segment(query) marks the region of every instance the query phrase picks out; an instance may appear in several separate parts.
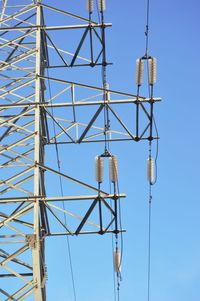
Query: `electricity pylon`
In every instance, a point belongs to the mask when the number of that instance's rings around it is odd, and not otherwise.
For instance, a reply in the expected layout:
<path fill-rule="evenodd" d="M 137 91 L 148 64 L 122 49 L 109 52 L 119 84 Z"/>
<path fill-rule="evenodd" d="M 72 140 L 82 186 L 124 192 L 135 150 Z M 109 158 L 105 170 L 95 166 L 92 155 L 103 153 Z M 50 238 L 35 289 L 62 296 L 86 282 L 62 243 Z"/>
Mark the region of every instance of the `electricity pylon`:
<path fill-rule="evenodd" d="M 43 3 L 39 0 L 15 1 L 1 0 L 0 33 L 0 49 L 1 53 L 0 68 L 0 139 L 1 143 L 0 148 L 1 161 L 0 170 L 0 233 L 1 243 L 0 255 L 1 279 L 0 300 L 27 300 L 34 297 L 34 301 L 46 301 L 46 291 L 45 238 L 49 236 L 65 235 L 117 233 L 124 230 L 118 228 L 118 209 L 117 204 L 120 198 L 124 198 L 126 194 L 109 193 L 70 176 L 46 161 L 45 154 L 46 148 L 54 144 L 58 145 L 100 142 L 105 142 L 151 140 L 159 138 L 152 136 L 153 116 L 153 104 L 161 99 L 138 97 L 131 94 L 110 90 L 107 85 L 102 88 L 64 80 L 56 76 L 50 77 L 47 70 L 58 68 L 82 67 L 87 66 L 108 65 L 105 54 L 105 29 L 112 24 L 104 23 L 103 18 L 100 23 L 92 20 L 90 15 L 88 19 L 70 13 Z M 46 178 L 55 175 L 87 189 L 90 193 L 86 195 L 48 195 Z M 81 38 L 73 53 L 56 46 L 56 31 L 83 31 Z M 49 13 L 54 14 L 80 21 L 80 24 L 63 25 L 55 26 L 46 25 L 45 15 Z M 83 216 L 68 210 L 59 203 L 80 202 L 87 201 L 88 207 Z M 122 105 L 131 107 L 132 113 L 130 127 L 123 121 L 116 109 Z M 87 42 L 89 58 L 85 58 L 81 53 Z M 105 110 L 109 115 L 109 123 L 106 127 L 103 117 Z M 72 116 L 68 119 L 63 116 L 63 110 L 70 111 Z M 63 214 L 70 216 L 67 225 L 63 218 Z M 103 216 L 102 206 L 108 211 L 107 217 Z M 59 231 L 53 231 L 55 222 L 59 225 Z M 52 87 L 49 96 L 47 92 L 48 87 Z M 57 57 L 57 64 L 52 62 Z M 98 52 L 94 52 L 97 45 Z M 133 115 L 137 116 L 134 122 Z"/>

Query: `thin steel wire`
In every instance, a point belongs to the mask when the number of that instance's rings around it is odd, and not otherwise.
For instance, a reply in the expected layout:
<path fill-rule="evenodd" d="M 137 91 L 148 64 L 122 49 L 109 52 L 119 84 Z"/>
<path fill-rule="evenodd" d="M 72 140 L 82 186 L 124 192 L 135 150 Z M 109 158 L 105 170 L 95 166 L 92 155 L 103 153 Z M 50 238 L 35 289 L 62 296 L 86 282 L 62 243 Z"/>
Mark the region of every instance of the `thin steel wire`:
<path fill-rule="evenodd" d="M 113 259 L 113 289 L 114 297 L 114 301 L 117 301 L 116 288 L 116 283 L 115 274 L 114 261 L 114 257 Z M 112 257 L 114 253 L 114 237 L 112 234 Z M 109 178 L 109 188 L 110 188 L 109 190 L 111 195 L 111 181 Z M 113 223 L 111 226 L 111 230 L 113 230 Z M 111 199 L 110 201 L 110 206 L 112 206 Z M 112 212 L 111 214 L 111 219 L 112 217 Z"/>
<path fill-rule="evenodd" d="M 151 247 L 152 217 L 152 187 L 157 181 L 157 161 L 159 152 L 159 148 L 158 139 L 157 140 L 156 145 L 155 166 L 156 173 L 155 178 L 153 183 L 149 182 L 148 203 L 148 242 L 147 263 L 147 301 L 150 301 L 151 283 Z M 148 51 L 149 45 L 149 28 L 150 8 L 150 0 L 147 0 L 146 7 L 146 29 L 145 33 L 146 39 L 145 52 L 145 56 L 147 60 L 148 83 L 148 86 L 149 98 L 153 98 L 153 85 L 150 85 L 149 76 L 149 69 L 148 71 L 149 66 L 148 62 L 149 54 L 149 49 Z M 158 130 L 154 115 L 153 115 L 151 121 L 154 125 L 157 136 L 158 137 Z M 152 155 L 152 144 L 150 140 L 149 142 L 149 156 L 151 159 Z"/>
<path fill-rule="evenodd" d="M 146 47 L 145 56 L 148 57 L 148 53 L 149 39 L 149 23 L 150 7 L 150 0 L 147 0 L 147 4 L 146 15 L 146 29 L 145 33 L 146 39 Z"/>
<path fill-rule="evenodd" d="M 73 293 L 74 301 L 77 301 L 76 287 L 75 284 L 74 274 L 72 260 L 71 250 L 69 238 L 70 237 L 66 236 L 67 240 L 68 255 L 69 259 L 70 268 L 72 284 L 73 289 Z M 55 144 L 56 153 L 57 163 L 59 173 L 61 173 L 61 162 L 59 157 L 59 153 L 57 141 L 56 136 L 55 124 L 53 121 L 53 125 Z M 52 105 L 52 95 L 50 81 L 48 78 L 49 95 L 50 97 L 50 102 Z M 64 196 L 63 192 L 63 188 L 61 175 L 59 175 L 60 188 L 62 197 Z M 65 225 L 67 224 L 66 215 L 64 212 L 64 221 Z M 65 210 L 65 205 L 64 201 L 62 201 L 62 205 L 64 210 Z M 53 118 L 54 116 L 54 111 L 52 106 L 51 109 Z M 49 79 L 49 72 L 47 68 L 47 75 Z"/>
<path fill-rule="evenodd" d="M 151 223 L 152 219 L 152 210 L 151 206 L 152 200 L 152 186 L 153 185 L 149 184 L 149 205 L 148 222 L 148 273 L 147 271 L 148 275 L 147 292 L 147 299 L 148 301 L 150 300 L 150 296 L 151 280 L 151 231 L 152 227 Z"/>

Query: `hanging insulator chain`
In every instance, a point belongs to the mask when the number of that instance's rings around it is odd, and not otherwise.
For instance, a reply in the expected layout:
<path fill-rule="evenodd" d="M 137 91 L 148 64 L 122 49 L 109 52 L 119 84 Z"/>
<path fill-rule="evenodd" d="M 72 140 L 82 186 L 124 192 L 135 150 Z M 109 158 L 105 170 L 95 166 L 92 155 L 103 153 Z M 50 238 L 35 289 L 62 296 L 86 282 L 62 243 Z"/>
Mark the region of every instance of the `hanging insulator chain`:
<path fill-rule="evenodd" d="M 105 11 L 106 7 L 106 5 L 105 0 L 100 0 L 98 1 L 98 5 L 100 12 L 101 12 Z"/>
<path fill-rule="evenodd" d="M 107 90 L 109 90 L 109 86 L 108 82 L 105 82 L 104 85 L 105 101 L 109 102 L 110 100 L 110 92 Z"/>
<path fill-rule="evenodd" d="M 148 67 L 149 83 L 150 85 L 154 85 L 156 82 L 156 58 L 152 58 L 154 57 L 148 59 Z"/>
<path fill-rule="evenodd" d="M 113 254 L 114 258 L 114 268 L 116 273 L 121 273 L 121 253 L 116 247 L 116 249 Z"/>
<path fill-rule="evenodd" d="M 116 183 L 118 180 L 118 161 L 116 156 L 112 155 L 112 157 L 109 153 L 109 174 L 111 182 Z M 98 183 L 102 183 L 103 182 L 104 172 L 104 161 L 105 153 L 104 155 L 96 156 L 95 159 L 95 166 L 96 176 L 96 180 Z M 106 155 L 107 157 L 107 154 Z"/>
<path fill-rule="evenodd" d="M 150 57 L 146 59 L 148 63 L 148 82 L 150 85 L 154 85 L 156 82 L 157 71 L 156 68 L 157 64 L 156 63 L 156 58 L 152 57 Z M 141 86 L 143 82 L 144 66 L 144 59 L 145 59 L 144 57 L 136 60 L 136 84 L 137 86 Z"/>
<path fill-rule="evenodd" d="M 96 180 L 98 183 L 102 183 L 103 181 L 103 172 L 104 166 L 103 157 L 99 156 L 96 156 L 95 161 L 96 165 L 95 163 L 96 179 Z"/>
<path fill-rule="evenodd" d="M 137 59 L 136 62 L 136 84 L 137 86 L 141 86 L 143 82 L 144 65 L 144 63 L 143 59 Z"/>
<path fill-rule="evenodd" d="M 87 0 L 87 9 L 89 13 L 92 13 L 94 9 L 94 4 L 93 0 Z"/>
<path fill-rule="evenodd" d="M 118 180 L 118 161 L 116 156 L 111 156 L 109 159 L 109 170 L 110 178 L 111 182 L 116 183 Z"/>
<path fill-rule="evenodd" d="M 154 177 L 155 179 L 154 174 L 154 160 L 150 155 L 147 161 L 147 178 L 150 185 L 153 185 L 154 183 Z"/>

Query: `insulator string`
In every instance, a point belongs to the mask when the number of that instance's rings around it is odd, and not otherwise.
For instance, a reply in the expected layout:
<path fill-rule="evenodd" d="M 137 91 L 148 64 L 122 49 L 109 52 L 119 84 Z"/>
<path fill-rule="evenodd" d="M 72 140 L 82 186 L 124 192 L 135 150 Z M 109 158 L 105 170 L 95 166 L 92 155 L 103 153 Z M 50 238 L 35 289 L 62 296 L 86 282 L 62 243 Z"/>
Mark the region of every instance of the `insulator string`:
<path fill-rule="evenodd" d="M 95 163 L 96 175 L 96 180 L 98 183 L 102 183 L 103 182 L 103 178 L 104 164 L 103 157 L 99 156 L 96 156 L 95 161 L 96 165 Z"/>
<path fill-rule="evenodd" d="M 106 56 L 105 39 L 104 16 L 105 4 L 105 0 L 96 0 L 96 3 L 99 21 L 102 25 L 101 32 L 103 52 L 102 53 L 102 66 L 101 70 L 103 90 L 104 90 L 103 94 L 104 106 L 104 152 L 103 157 L 109 157 L 109 163 L 110 185 L 110 193 L 111 191 L 111 181 L 113 186 L 114 191 L 114 195 L 119 195 L 119 191 L 117 161 L 116 157 L 110 154 L 109 141 L 109 137 L 110 123 L 108 103 L 110 100 L 109 86 L 107 80 L 107 67 Z M 121 271 L 115 271 L 115 262 L 113 256 L 113 272 L 114 294 L 114 301 L 120 301 L 120 291 Z M 118 239 L 118 233 L 115 233 L 115 236 L 112 235 L 112 254 L 118 250 L 119 252 Z M 116 207 L 118 211 L 117 216 L 119 213 L 119 217 L 120 229 L 122 230 L 121 220 L 121 216 L 120 199 L 113 201 L 119 203 L 119 207 Z M 121 247 L 123 246 L 123 242 L 122 231 L 121 234 Z M 122 252 L 121 253 L 120 262 L 119 266 L 121 266 Z M 115 230 L 118 231 L 116 228 L 117 222 L 115 225 Z M 113 225 L 111 225 L 111 226 L 113 230 Z M 115 247 L 114 244 L 114 239 L 115 241 Z"/>
<path fill-rule="evenodd" d="M 94 9 L 94 5 L 93 0 L 87 0 L 87 9 L 90 15 L 91 13 L 92 15 L 92 13 Z"/>
<path fill-rule="evenodd" d="M 142 59 L 137 59 L 136 62 L 136 84 L 137 86 L 141 86 L 143 81 L 144 65 L 144 60 Z"/>

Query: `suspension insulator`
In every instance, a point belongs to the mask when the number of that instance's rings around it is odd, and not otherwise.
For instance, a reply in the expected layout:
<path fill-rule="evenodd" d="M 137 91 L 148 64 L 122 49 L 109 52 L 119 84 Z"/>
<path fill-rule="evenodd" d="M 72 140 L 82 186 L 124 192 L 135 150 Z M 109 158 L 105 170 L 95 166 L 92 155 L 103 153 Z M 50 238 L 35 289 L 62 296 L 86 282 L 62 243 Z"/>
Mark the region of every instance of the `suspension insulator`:
<path fill-rule="evenodd" d="M 136 62 L 136 84 L 137 86 L 141 86 L 143 82 L 144 65 L 144 61 L 141 59 L 137 59 Z"/>
<path fill-rule="evenodd" d="M 104 86 L 103 84 L 105 90 L 109 90 L 109 83 L 108 82 L 104 82 Z"/>
<path fill-rule="evenodd" d="M 92 13 L 94 9 L 94 4 L 93 0 L 87 0 L 87 11 L 88 9 L 89 13 Z"/>
<path fill-rule="evenodd" d="M 148 67 L 149 79 L 149 83 L 150 85 L 154 85 L 156 82 L 156 58 L 151 58 L 149 59 L 148 60 Z"/>
<path fill-rule="evenodd" d="M 105 0 L 99 0 L 98 3 L 99 11 L 101 12 L 105 11 L 106 7 L 106 5 Z"/>
<path fill-rule="evenodd" d="M 113 256 L 114 254 L 114 268 L 116 273 L 120 273 L 121 271 L 121 254 L 119 250 L 115 250 Z"/>
<path fill-rule="evenodd" d="M 109 85 L 106 81 L 104 84 L 105 94 L 106 98 L 105 96 L 107 102 L 108 101 L 109 103 L 110 99 L 110 92 L 105 90 L 109 90 Z"/>
<path fill-rule="evenodd" d="M 109 159 L 109 169 L 110 179 L 113 183 L 118 181 L 118 164 L 117 157 L 115 156 L 111 156 Z"/>
<path fill-rule="evenodd" d="M 147 161 L 147 178 L 150 185 L 151 183 L 151 186 L 154 182 L 154 159 L 151 157 L 149 157 Z"/>
<path fill-rule="evenodd" d="M 104 168 L 103 163 L 104 163 L 103 161 L 103 157 L 99 156 L 96 156 L 95 161 L 96 165 L 95 163 L 96 175 L 96 180 L 98 183 L 102 183 L 103 181 L 103 166 Z"/>

